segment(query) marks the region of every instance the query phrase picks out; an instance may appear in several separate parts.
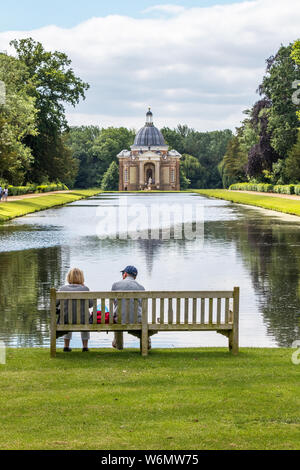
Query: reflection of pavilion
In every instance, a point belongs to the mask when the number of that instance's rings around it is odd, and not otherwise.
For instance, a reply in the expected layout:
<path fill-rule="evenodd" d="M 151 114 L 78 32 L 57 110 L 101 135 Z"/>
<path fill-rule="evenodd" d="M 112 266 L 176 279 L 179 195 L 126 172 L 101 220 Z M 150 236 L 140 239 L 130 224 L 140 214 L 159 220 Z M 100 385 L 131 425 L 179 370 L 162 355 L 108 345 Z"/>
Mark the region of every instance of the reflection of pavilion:
<path fill-rule="evenodd" d="M 138 132 L 131 150 L 124 150 L 118 155 L 119 163 L 119 190 L 122 191 L 126 190 L 131 191 L 142 190 L 146 188 L 161 190 L 180 190 L 180 161 L 181 155 L 175 150 L 169 151 L 162 134 L 153 124 L 153 115 L 149 108 L 146 118 L 145 126 Z"/>
<path fill-rule="evenodd" d="M 162 240 L 155 240 L 149 239 L 143 240 L 139 239 L 137 241 L 139 248 L 144 255 L 145 257 L 146 265 L 148 274 L 151 275 L 153 270 L 154 260 L 157 255 L 160 248 L 164 243 L 164 241 Z"/>

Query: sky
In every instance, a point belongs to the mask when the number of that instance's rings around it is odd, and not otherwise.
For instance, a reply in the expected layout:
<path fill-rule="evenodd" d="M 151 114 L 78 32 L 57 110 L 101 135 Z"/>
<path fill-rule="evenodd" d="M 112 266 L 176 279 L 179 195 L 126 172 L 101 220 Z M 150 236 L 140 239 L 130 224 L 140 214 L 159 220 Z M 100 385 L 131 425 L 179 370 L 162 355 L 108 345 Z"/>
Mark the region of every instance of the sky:
<path fill-rule="evenodd" d="M 47 3 L 35 0 L 11 0 L 7 2 L 0 0 L 0 50 L 13 54 L 13 50 L 9 45 L 10 39 L 30 37 L 43 43 L 45 49 L 65 51 L 72 61 L 72 66 L 76 74 L 91 85 L 85 100 L 75 108 L 67 107 L 67 115 L 70 125 L 94 124 L 104 128 L 111 125 L 138 128 L 143 126 L 148 105 L 152 107 L 155 125 L 174 127 L 181 123 L 202 131 L 207 131 L 227 128 L 234 129 L 244 117 L 243 110 L 250 108 L 258 97 L 256 90 L 262 79 L 265 69 L 265 60 L 277 51 L 281 44 L 287 45 L 300 37 L 300 0 L 214 0 L 185 0 L 164 2 L 159 0 L 115 1 L 84 0 L 86 1 L 56 0 Z"/>

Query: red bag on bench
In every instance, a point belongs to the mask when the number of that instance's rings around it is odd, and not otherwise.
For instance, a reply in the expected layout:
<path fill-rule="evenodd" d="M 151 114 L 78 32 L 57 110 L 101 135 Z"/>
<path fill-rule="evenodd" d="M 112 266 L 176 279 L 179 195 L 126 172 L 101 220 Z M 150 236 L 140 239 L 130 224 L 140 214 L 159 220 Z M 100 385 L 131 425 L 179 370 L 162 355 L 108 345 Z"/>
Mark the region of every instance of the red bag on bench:
<path fill-rule="evenodd" d="M 102 317 L 102 313 L 101 310 L 97 310 L 97 324 L 101 324 Z M 108 324 L 109 324 L 109 313 L 106 308 L 105 315 L 105 323 Z"/>

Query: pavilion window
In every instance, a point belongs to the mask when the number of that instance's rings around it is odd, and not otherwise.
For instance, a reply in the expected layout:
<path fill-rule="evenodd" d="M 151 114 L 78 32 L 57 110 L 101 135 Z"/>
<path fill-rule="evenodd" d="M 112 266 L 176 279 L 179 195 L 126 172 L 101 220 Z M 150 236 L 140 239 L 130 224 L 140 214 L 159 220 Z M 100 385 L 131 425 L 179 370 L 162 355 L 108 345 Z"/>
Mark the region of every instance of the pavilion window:
<path fill-rule="evenodd" d="M 175 183 L 175 169 L 171 169 L 171 183 Z"/>

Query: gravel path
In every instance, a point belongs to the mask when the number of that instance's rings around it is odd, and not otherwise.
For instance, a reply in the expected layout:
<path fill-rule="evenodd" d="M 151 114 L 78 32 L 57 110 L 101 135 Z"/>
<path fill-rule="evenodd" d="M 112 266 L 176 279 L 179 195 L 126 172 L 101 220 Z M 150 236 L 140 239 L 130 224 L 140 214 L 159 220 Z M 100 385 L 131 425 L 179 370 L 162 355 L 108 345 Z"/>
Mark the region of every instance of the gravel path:
<path fill-rule="evenodd" d="M 300 202 L 300 196 L 298 195 L 281 194 L 277 193 L 271 193 L 252 191 L 248 191 L 234 190 L 236 191 L 231 191 L 237 193 L 242 193 L 258 195 L 265 196 L 277 197 L 281 198 L 299 200 Z"/>
<path fill-rule="evenodd" d="M 34 198 L 42 196 L 52 195 L 53 194 L 67 193 L 70 191 L 66 190 L 63 190 L 59 191 L 55 191 L 42 193 L 34 194 L 27 194 L 16 196 L 8 196 L 7 201 L 7 202 L 20 200 L 30 198 Z M 0 203 L 2 202 L 4 201 L 0 201 Z"/>

